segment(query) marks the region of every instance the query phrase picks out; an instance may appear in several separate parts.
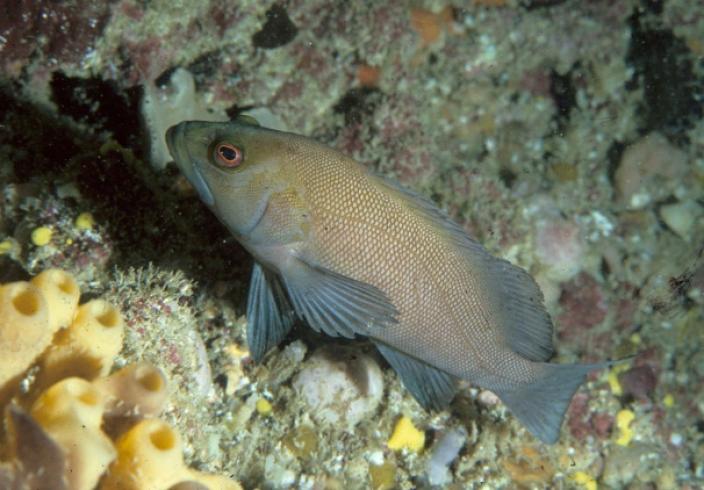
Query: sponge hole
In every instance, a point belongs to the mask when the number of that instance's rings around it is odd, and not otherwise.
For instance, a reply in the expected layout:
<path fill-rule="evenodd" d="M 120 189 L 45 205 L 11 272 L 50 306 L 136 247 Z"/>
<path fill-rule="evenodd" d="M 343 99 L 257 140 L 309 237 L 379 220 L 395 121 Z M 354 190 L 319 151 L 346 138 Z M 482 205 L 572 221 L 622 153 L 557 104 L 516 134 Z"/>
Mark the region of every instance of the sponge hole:
<path fill-rule="evenodd" d="M 74 378 L 72 379 L 63 380 L 66 392 L 85 405 L 92 406 L 97 406 L 100 402 L 100 395 L 92 385 L 83 379 Z"/>
<path fill-rule="evenodd" d="M 91 303 L 89 311 L 102 327 L 107 328 L 112 328 L 119 325 L 121 316 L 117 309 L 116 309 L 108 303 L 101 300 L 96 300 Z"/>
<path fill-rule="evenodd" d="M 118 312 L 114 308 L 110 307 L 107 311 L 97 317 L 97 319 L 103 326 L 107 328 L 111 328 L 117 326 L 119 322 L 119 316 Z"/>
<path fill-rule="evenodd" d="M 165 384 L 162 376 L 160 372 L 152 367 L 143 366 L 138 369 L 135 374 L 138 382 L 146 391 L 153 392 L 157 392 L 162 390 Z"/>
<path fill-rule="evenodd" d="M 16 294 L 12 299 L 12 303 L 16 311 L 25 316 L 33 316 L 40 310 L 41 302 L 39 293 L 25 286 L 25 287 Z"/>
<path fill-rule="evenodd" d="M 176 445 L 176 436 L 173 430 L 164 424 L 150 433 L 150 440 L 154 447 L 162 451 L 168 451 L 173 449 Z"/>
<path fill-rule="evenodd" d="M 76 283 L 72 277 L 66 273 L 60 272 L 56 280 L 57 286 L 61 292 L 67 295 L 76 295 L 78 292 L 78 287 Z"/>

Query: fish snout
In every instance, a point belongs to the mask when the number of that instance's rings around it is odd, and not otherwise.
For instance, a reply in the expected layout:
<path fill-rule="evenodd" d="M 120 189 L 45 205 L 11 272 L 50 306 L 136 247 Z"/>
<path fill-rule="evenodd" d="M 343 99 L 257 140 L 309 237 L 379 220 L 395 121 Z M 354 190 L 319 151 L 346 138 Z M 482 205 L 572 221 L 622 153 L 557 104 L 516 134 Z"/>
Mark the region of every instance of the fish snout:
<path fill-rule="evenodd" d="M 189 136 L 188 128 L 191 122 L 185 121 L 170 127 L 166 132 L 165 137 L 169 151 L 178 167 L 194 188 L 195 188 L 201 199 L 208 206 L 213 206 L 215 203 L 215 198 L 198 164 L 191 154 L 188 148 L 189 137 L 192 139 L 192 135 Z"/>
<path fill-rule="evenodd" d="M 166 140 L 167 146 L 172 157 L 177 163 L 182 157 L 182 155 L 179 155 L 179 142 L 183 140 L 183 134 L 187 123 L 185 121 L 172 126 L 167 129 L 165 138 Z"/>

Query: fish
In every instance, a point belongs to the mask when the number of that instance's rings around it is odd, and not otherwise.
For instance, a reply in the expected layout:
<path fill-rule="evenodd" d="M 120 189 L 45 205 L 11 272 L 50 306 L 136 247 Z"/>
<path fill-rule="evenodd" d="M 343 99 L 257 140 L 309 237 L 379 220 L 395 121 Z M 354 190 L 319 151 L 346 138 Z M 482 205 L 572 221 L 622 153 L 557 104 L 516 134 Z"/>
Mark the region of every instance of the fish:
<path fill-rule="evenodd" d="M 250 116 L 242 115 L 228 122 L 184 121 L 167 129 L 166 140 L 172 158 L 206 205 L 255 260 L 247 300 L 247 341 L 251 356 L 257 363 L 286 337 L 296 319 L 333 338 L 368 338 L 399 376 L 404 386 L 426 410 L 440 410 L 450 405 L 461 379 L 494 392 L 530 433 L 545 443 L 556 443 L 569 402 L 590 371 L 609 366 L 609 362 L 593 364 L 561 364 L 550 362 L 554 353 L 552 321 L 544 305 L 542 291 L 527 271 L 491 254 L 427 198 L 375 172 L 337 150 L 302 135 L 265 128 Z"/>

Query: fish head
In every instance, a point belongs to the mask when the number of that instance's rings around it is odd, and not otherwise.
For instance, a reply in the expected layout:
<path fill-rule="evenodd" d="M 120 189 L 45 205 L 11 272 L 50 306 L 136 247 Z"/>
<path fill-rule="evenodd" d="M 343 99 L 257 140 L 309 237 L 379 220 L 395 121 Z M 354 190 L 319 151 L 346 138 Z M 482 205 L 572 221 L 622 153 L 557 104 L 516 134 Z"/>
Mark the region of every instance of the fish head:
<path fill-rule="evenodd" d="M 285 133 L 261 127 L 253 117 L 241 116 L 228 122 L 184 121 L 167 129 L 166 139 L 169 150 L 175 162 L 197 192 L 201 199 L 229 229 L 236 237 L 247 237 L 260 224 L 274 194 L 282 192 L 290 180 L 285 174 L 285 157 L 288 147 Z"/>

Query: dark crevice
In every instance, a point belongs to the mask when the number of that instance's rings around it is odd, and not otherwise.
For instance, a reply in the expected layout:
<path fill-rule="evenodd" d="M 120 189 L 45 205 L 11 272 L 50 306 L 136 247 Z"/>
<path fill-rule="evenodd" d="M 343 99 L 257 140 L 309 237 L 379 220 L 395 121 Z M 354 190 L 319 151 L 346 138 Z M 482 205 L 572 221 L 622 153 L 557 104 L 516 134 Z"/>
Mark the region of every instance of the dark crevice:
<path fill-rule="evenodd" d="M 609 180 L 612 184 L 615 182 L 615 175 L 620 163 L 623 154 L 626 148 L 626 145 L 620 142 L 616 141 L 608 148 L 607 153 L 607 158 L 608 164 L 607 173 Z"/>
<path fill-rule="evenodd" d="M 556 106 L 557 112 L 556 118 L 557 132 L 562 133 L 568 125 L 571 112 L 576 105 L 576 89 L 573 82 L 573 77 L 574 69 L 571 69 L 569 72 L 563 75 L 553 70 L 550 75 L 550 93 Z"/>
<path fill-rule="evenodd" d="M 129 89 L 124 91 L 117 88 L 116 82 L 103 80 L 96 77 L 86 79 L 68 76 L 59 71 L 53 73 L 50 84 L 52 99 L 57 106 L 60 114 L 65 115 L 78 122 L 86 124 L 98 132 L 105 131 L 110 132 L 121 145 L 135 149 L 139 148 L 138 137 L 140 123 L 138 114 L 139 100 L 141 93 L 139 88 Z"/>
<path fill-rule="evenodd" d="M 513 185 L 517 177 L 517 176 L 514 172 L 507 168 L 501 168 L 498 174 L 499 178 L 502 182 L 506 188 L 510 189 Z"/>
<path fill-rule="evenodd" d="M 220 67 L 222 62 L 221 58 L 222 54 L 220 50 L 213 50 L 199 56 L 192 62 L 186 66 L 187 70 L 192 73 L 195 81 L 197 90 L 202 90 L 205 85 L 207 80 L 212 80 L 217 73 Z"/>
<path fill-rule="evenodd" d="M 89 208 L 104 229 L 103 236 L 109 238 L 109 247 L 113 252 L 106 267 L 117 266 L 121 269 L 143 266 L 150 262 L 170 269 L 175 263 L 192 278 L 203 283 L 236 278 L 246 281 L 245 269 L 249 260 L 241 246 L 233 241 L 227 241 L 229 233 L 196 197 L 186 197 L 174 192 L 175 183 L 180 176 L 154 170 L 115 142 L 100 130 L 118 127 L 126 120 L 138 121 L 138 112 L 96 116 L 96 112 L 86 106 L 82 95 L 77 102 L 69 96 L 62 104 L 62 112 L 67 116 L 58 116 L 15 96 L 11 87 L 0 85 L 0 125 L 9 130 L 0 132 L 0 145 L 12 149 L 13 169 L 7 177 L 7 183 L 24 184 L 25 192 L 53 192 L 55 182 L 74 183 L 79 192 L 83 210 Z M 0 265 L 3 270 L 18 269 L 8 277 L 21 277 L 21 271 L 9 260 Z M 137 141 L 142 138 L 139 123 L 131 128 Z M 80 88 L 86 86 L 79 80 L 71 80 L 70 84 Z M 6 226 L 16 227 L 17 223 L 6 220 Z M 59 93 L 67 87 L 62 78 Z M 72 204 L 68 198 L 63 200 L 68 209 Z M 69 116 L 82 124 L 70 124 Z M 84 80 L 90 88 L 94 80 Z"/>
<path fill-rule="evenodd" d="M 522 0 L 521 5 L 528 10 L 538 9 L 542 8 L 553 7 L 562 4 L 566 2 L 566 0 Z"/>
<path fill-rule="evenodd" d="M 285 45 L 294 39 L 297 34 L 298 29 L 289 17 L 285 9 L 279 5 L 273 5 L 266 13 L 266 21 L 261 30 L 260 30 L 253 35 L 252 40 L 255 47 L 267 49 L 274 49 Z"/>
<path fill-rule="evenodd" d="M 377 88 L 363 87 L 359 88 L 351 88 L 333 107 L 334 112 L 338 114 L 343 114 L 347 125 L 355 124 L 360 122 L 367 116 L 372 115 L 380 101 L 381 93 Z"/>
<path fill-rule="evenodd" d="M 704 80 L 696 78 L 693 67 L 693 56 L 683 39 L 675 36 L 671 30 L 654 27 L 652 19 L 647 22 L 638 10 L 630 19 L 632 34 L 626 61 L 635 69 L 635 75 L 630 84 L 630 88 L 643 87 L 644 101 L 639 110 L 642 118 L 642 132 L 661 131 L 676 143 L 686 143 L 685 131 L 693 126 L 695 120 L 702 117 L 702 103 L 704 99 Z"/>

